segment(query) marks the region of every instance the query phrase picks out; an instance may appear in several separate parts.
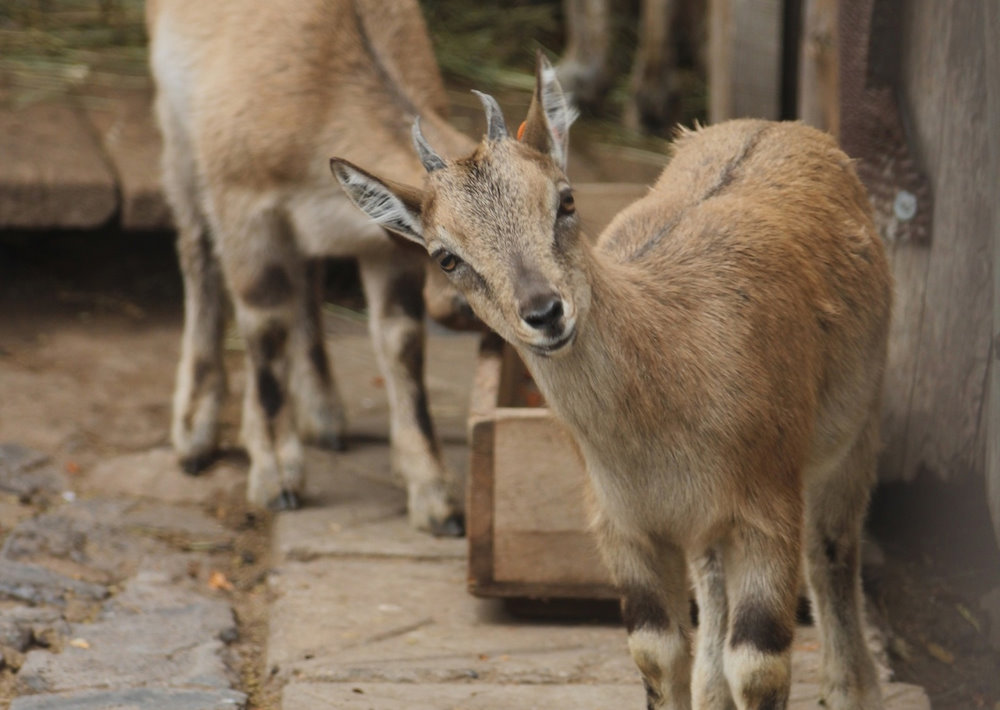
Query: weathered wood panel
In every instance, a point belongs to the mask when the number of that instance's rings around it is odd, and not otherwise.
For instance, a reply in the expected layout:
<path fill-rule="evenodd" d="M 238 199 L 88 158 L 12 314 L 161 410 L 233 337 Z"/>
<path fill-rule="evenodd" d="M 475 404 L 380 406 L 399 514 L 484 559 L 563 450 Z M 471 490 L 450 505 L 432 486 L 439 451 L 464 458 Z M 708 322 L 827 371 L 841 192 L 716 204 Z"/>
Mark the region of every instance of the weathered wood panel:
<path fill-rule="evenodd" d="M 111 91 L 94 87 L 89 93 L 85 109 L 108 159 L 114 168 L 121 199 L 120 227 L 127 230 L 171 229 L 172 219 L 161 188 L 160 171 L 161 138 L 153 118 L 150 92 L 146 90 L 123 90 Z"/>
<path fill-rule="evenodd" d="M 484 338 L 477 367 L 470 410 L 472 454 L 467 506 L 469 553 L 469 590 L 474 594 L 487 597 L 578 598 L 596 599 L 613 598 L 615 594 L 589 531 L 589 517 L 585 503 L 588 484 L 582 459 L 571 435 L 546 407 L 506 406 L 519 404 L 516 388 L 525 370 L 511 348 L 491 334 Z"/>
<path fill-rule="evenodd" d="M 837 24 L 839 0 L 804 0 L 803 24 L 799 63 L 798 94 L 798 118 L 810 125 L 829 132 L 835 136 L 839 135 L 839 65 Z"/>
<path fill-rule="evenodd" d="M 992 333 L 988 373 L 989 386 L 986 408 L 986 438 L 987 444 L 986 477 L 987 498 L 998 545 L 1000 545 L 1000 366 L 1000 269 L 1000 200 L 994 198 L 991 202 L 993 211 L 992 234 L 992 250 L 993 288 L 991 301 L 992 311 Z M 984 22 L 981 28 L 981 36 L 986 48 L 986 83 L 988 115 L 994 128 L 1000 118 L 1000 40 L 1000 2 L 986 4 Z M 1000 145 L 995 139 L 987 141 L 986 150 L 994 170 L 993 182 L 995 190 L 1000 190 L 1000 176 L 995 174 L 1000 164 Z"/>
<path fill-rule="evenodd" d="M 115 180 L 85 118 L 78 110 L 65 103 L 36 103 L 17 110 L 0 111 L 0 228 L 91 228 L 105 225 L 115 214 L 118 204 Z"/>
<path fill-rule="evenodd" d="M 783 5 L 781 0 L 709 0 L 709 44 L 708 61 L 709 120 L 713 123 L 736 117 L 778 118 L 780 113 L 782 30 Z"/>
<path fill-rule="evenodd" d="M 890 402 L 901 421 L 886 428 L 887 462 L 890 476 L 910 479 L 925 469 L 942 478 L 980 474 L 984 468 L 985 440 L 985 387 L 992 328 L 992 239 L 997 220 L 998 165 L 984 148 L 991 141 L 1000 116 L 990 116 L 987 107 L 986 54 L 989 33 L 983 33 L 987 18 L 984 4 L 947 0 L 916 0 L 905 5 L 901 25 L 903 36 L 902 89 L 913 120 L 913 139 L 930 178 L 935 205 L 930 248 L 903 243 L 891 247 L 898 293 L 890 369 Z M 903 395 L 908 385 L 893 368 L 912 371 L 908 397 Z"/>

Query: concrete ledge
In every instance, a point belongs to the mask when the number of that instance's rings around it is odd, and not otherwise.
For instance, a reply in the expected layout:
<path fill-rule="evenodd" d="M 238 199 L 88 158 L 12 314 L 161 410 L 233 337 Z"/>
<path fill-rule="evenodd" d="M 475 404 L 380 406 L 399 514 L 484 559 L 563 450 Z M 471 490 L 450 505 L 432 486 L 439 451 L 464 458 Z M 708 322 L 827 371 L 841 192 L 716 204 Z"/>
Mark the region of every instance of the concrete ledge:
<path fill-rule="evenodd" d="M 0 110 L 0 228 L 94 228 L 107 224 L 118 210 L 118 190 L 115 179 L 85 117 L 76 109 L 65 103 L 37 103 L 12 112 Z"/>

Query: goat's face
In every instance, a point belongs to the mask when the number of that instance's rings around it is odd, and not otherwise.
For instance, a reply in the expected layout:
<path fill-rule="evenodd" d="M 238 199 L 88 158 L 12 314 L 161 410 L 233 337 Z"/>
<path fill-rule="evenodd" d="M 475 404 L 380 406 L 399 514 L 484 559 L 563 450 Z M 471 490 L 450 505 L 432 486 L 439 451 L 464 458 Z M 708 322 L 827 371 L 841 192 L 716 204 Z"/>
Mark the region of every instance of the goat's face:
<path fill-rule="evenodd" d="M 540 58 L 535 97 L 519 138 L 509 136 L 495 100 L 481 94 L 489 122 L 487 135 L 470 157 L 446 163 L 426 144 L 417 124 L 414 131 L 415 144 L 428 173 L 425 190 L 415 190 L 374 176 L 342 160 L 334 159 L 331 164 L 335 175 L 358 206 L 386 228 L 421 244 L 484 322 L 508 340 L 544 357 L 568 352 L 589 306 L 590 294 L 580 233 L 571 187 L 565 174 L 566 136 L 572 117 L 548 61 Z"/>
<path fill-rule="evenodd" d="M 581 309 L 586 307 L 589 292 L 581 270 L 578 247 L 579 227 L 569 181 L 552 160 L 512 138 L 484 141 L 472 156 L 430 173 L 420 221 L 428 253 L 464 295 L 480 318 L 509 341 L 521 344 L 539 354 L 556 354 L 572 343 Z"/>

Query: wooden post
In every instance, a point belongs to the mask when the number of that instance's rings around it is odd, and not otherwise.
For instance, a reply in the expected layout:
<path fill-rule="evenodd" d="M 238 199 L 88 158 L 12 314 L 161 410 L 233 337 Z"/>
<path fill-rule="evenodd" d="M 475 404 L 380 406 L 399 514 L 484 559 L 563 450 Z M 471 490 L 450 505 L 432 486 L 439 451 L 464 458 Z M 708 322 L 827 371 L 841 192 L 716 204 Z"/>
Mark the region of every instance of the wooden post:
<path fill-rule="evenodd" d="M 803 27 L 799 61 L 798 102 L 797 117 L 806 123 L 839 137 L 839 63 L 837 26 L 838 20 L 839 0 L 804 0 Z"/>
<path fill-rule="evenodd" d="M 775 119 L 780 117 L 782 33 L 782 0 L 709 0 L 709 119 L 713 123 L 736 117 L 753 117 Z"/>

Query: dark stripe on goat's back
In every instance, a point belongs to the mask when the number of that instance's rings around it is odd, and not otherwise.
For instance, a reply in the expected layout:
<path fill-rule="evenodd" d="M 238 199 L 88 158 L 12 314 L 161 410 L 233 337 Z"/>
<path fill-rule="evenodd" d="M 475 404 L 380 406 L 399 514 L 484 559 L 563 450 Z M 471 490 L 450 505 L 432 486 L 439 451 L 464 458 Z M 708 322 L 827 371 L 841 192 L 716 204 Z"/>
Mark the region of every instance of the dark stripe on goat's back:
<path fill-rule="evenodd" d="M 639 247 L 628 257 L 627 261 L 634 261 L 642 258 L 647 254 L 668 235 L 685 216 L 708 200 L 722 193 L 732 184 L 739 169 L 752 153 L 759 143 L 764 134 L 770 130 L 771 125 L 765 125 L 746 137 L 738 152 L 724 164 L 716 179 L 701 196 L 692 203 L 677 213 L 648 240 Z"/>

